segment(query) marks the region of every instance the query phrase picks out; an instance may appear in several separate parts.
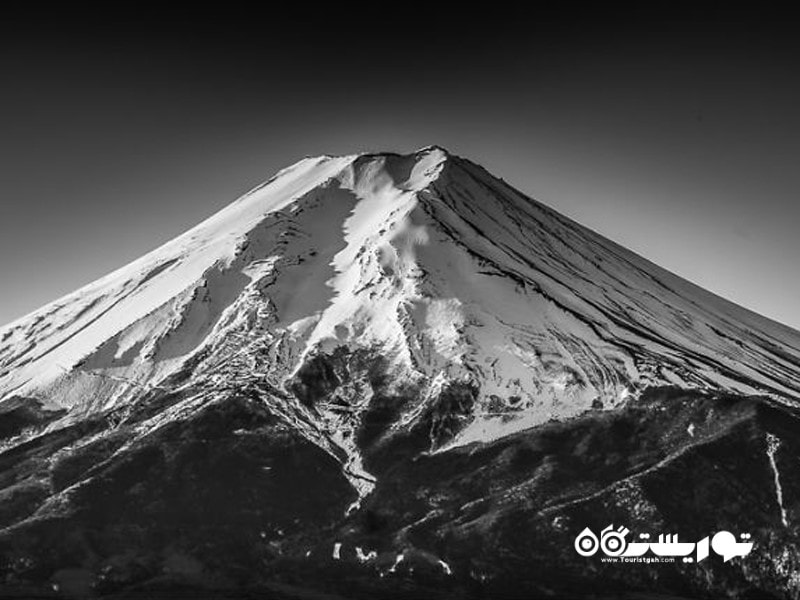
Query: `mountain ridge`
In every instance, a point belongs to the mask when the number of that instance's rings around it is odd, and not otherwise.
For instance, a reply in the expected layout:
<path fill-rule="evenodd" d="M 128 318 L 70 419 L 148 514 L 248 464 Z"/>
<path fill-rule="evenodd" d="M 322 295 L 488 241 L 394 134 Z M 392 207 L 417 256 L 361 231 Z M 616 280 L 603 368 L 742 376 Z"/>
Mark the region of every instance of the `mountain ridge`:
<path fill-rule="evenodd" d="M 44 365 L 51 381 L 73 368 L 65 362 L 87 359 L 112 336 L 145 318 L 194 286 L 194 293 L 204 293 L 197 283 L 214 274 L 215 264 L 234 263 L 251 235 L 265 219 L 274 221 L 270 226 L 281 227 L 275 214 L 291 223 L 293 207 L 316 189 L 331 195 L 326 204 L 345 206 L 342 195 L 355 194 L 351 207 L 335 217 L 347 227 L 358 207 L 371 197 L 371 214 L 361 211 L 380 228 L 380 219 L 391 218 L 392 210 L 381 212 L 381 194 L 388 193 L 390 210 L 410 193 L 409 214 L 418 214 L 422 224 L 420 231 L 442 229 L 449 242 L 471 241 L 467 252 L 525 285 L 529 285 L 597 331 L 594 317 L 586 319 L 586 314 L 598 311 L 624 328 L 636 328 L 636 334 L 664 344 L 664 338 L 654 339 L 640 324 L 628 318 L 625 307 L 614 306 L 611 313 L 596 298 L 605 298 L 606 291 L 590 286 L 582 293 L 573 286 L 590 282 L 584 271 L 590 270 L 618 286 L 631 286 L 625 275 L 608 275 L 599 264 L 593 264 L 592 252 L 603 253 L 601 260 L 618 262 L 618 267 L 644 274 L 634 285 L 653 284 L 647 294 L 678 291 L 689 303 L 682 314 L 690 314 L 695 306 L 707 312 L 709 304 L 718 312 L 765 334 L 758 342 L 762 349 L 770 344 L 786 346 L 790 364 L 795 365 L 800 334 L 716 296 L 641 257 L 495 179 L 481 166 L 453 155 L 438 146 L 429 146 L 409 155 L 390 153 L 369 153 L 339 157 L 305 158 L 290 166 L 190 230 L 126 266 L 0 329 L 0 339 L 13 341 L 0 346 L 0 390 L 5 397 L 14 389 L 24 394 L 31 381 L 6 382 L 20 367 L 40 374 Z M 112 323 L 93 338 L 83 330 L 96 331 L 95 321 L 106 319 L 105 312 L 120 314 L 115 305 L 103 307 L 105 311 L 60 339 L 39 358 L 54 354 L 52 360 L 26 362 L 25 352 L 12 355 L 15 335 L 31 328 L 34 347 L 48 341 L 36 331 L 37 324 L 55 319 L 58 313 L 76 297 L 95 294 L 94 302 L 104 303 L 94 291 L 108 285 L 120 303 L 130 305 L 125 293 L 112 286 L 130 287 L 139 301 L 119 323 Z M 270 269 L 263 255 L 255 256 L 239 268 L 237 277 L 260 278 L 260 269 Z M 498 221 L 480 205 L 487 198 L 497 198 L 505 194 L 505 199 L 492 205 L 495 213 L 509 212 Z M 762 380 L 758 383 L 771 393 L 786 394 L 796 391 Z M 377 250 L 388 254 L 380 260 L 398 260 L 391 240 Z M 84 312 L 93 312 L 91 302 L 78 307 L 76 316 L 66 315 L 78 323 Z M 575 253 L 575 264 L 557 259 L 553 252 Z M 720 338 L 735 338 L 726 332 L 726 323 L 716 325 Z M 538 231 L 548 239 L 538 245 L 529 231 Z M 527 221 L 528 232 L 514 226 L 513 218 Z M 71 355 L 58 349 L 63 346 L 79 346 Z M 310 312 L 326 313 L 332 307 L 319 305 Z M 313 334 L 305 349 L 309 352 L 318 341 Z M 424 244 L 405 240 L 406 247 L 421 248 Z M 575 252 L 583 242 L 590 245 L 582 255 Z M 559 239 L 560 234 L 573 238 L 571 246 Z M 224 311 L 234 297 L 220 299 Z M 463 194 L 448 194 L 448 187 L 464 190 Z M 332 180 L 340 190 L 324 191 Z M 179 346 L 171 351 L 176 356 L 186 356 Z M 166 290 L 147 285 L 157 279 Z M 677 351 L 686 351 L 685 342 L 678 340 Z M 362 250 L 374 242 L 362 237 Z M 485 235 L 480 226 L 492 229 L 492 235 Z M 335 289 L 330 303 L 335 304 L 339 291 Z M 223 279 L 233 277 L 230 272 L 217 274 Z M 318 213 L 333 206 L 314 207 Z M 173 273 L 180 269 L 189 273 L 177 276 Z M 235 289 L 244 289 L 246 285 L 233 283 Z M 342 261 L 354 261 L 354 256 L 342 257 Z M 154 298 L 148 300 L 147 293 L 153 289 Z M 501 245 L 493 244 L 492 239 L 502 240 Z M 74 340 L 88 340 L 82 346 Z M 334 277 L 341 264 L 330 273 Z M 636 304 L 643 300 L 634 294 Z"/>

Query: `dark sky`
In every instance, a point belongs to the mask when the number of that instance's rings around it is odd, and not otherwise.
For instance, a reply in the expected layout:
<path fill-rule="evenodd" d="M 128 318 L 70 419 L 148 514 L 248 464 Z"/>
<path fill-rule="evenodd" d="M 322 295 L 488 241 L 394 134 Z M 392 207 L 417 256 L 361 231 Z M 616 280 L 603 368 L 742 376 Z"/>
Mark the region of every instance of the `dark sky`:
<path fill-rule="evenodd" d="M 278 170 L 304 156 L 375 150 L 409 151 L 434 142 L 479 163 L 527 193 L 673 271 L 758 312 L 800 329 L 800 279 L 795 268 L 800 255 L 800 76 L 796 22 L 754 10 L 737 12 L 721 7 L 685 12 L 584 9 L 578 4 L 560 3 L 558 10 L 513 13 L 491 4 L 432 9 L 433 3 L 342 4 L 322 12 L 299 2 L 297 11 L 270 9 L 261 16 L 215 9 L 205 13 L 138 12 L 134 5 L 121 14 L 30 14 L 6 17 L 0 28 L 0 325 L 125 264 L 197 223 Z"/>

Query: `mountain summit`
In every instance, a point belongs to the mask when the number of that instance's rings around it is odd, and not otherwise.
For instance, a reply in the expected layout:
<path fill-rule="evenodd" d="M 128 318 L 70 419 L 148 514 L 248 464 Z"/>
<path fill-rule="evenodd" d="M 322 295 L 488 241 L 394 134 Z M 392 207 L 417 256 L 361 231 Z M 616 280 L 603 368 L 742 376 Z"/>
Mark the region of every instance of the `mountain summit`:
<path fill-rule="evenodd" d="M 733 423 L 761 423 L 762 411 L 792 411 L 800 391 L 800 334 L 704 291 L 518 192 L 473 163 L 433 145 L 409 155 L 386 153 L 304 159 L 285 169 L 194 228 L 129 265 L 0 329 L 0 409 L 6 460 L 21 472 L 48 455 L 34 475 L 7 481 L 17 500 L 4 513 L 9 572 L 21 580 L 47 579 L 79 593 L 148 581 L 167 566 L 194 584 L 218 586 L 235 577 L 198 550 L 200 542 L 185 531 L 169 544 L 159 540 L 185 495 L 214 471 L 235 490 L 244 484 L 218 464 L 247 473 L 254 504 L 238 517 L 257 529 L 259 553 L 240 560 L 272 565 L 304 560 L 331 543 L 336 564 L 350 551 L 353 569 L 368 564 L 383 578 L 404 560 L 446 575 L 460 567 L 464 579 L 483 585 L 500 572 L 490 556 L 446 560 L 444 541 L 511 534 L 486 520 L 512 518 L 513 494 L 501 510 L 486 469 L 492 460 L 528 475 L 494 474 L 534 488 L 552 476 L 564 446 L 582 443 L 572 481 L 533 494 L 553 528 L 556 516 L 649 468 L 730 434 Z M 434 462 L 445 473 L 462 473 L 447 485 L 468 487 L 459 505 L 470 514 L 426 534 L 440 541 L 424 544 L 413 536 L 410 515 L 433 522 L 455 518 L 445 498 L 454 488 L 434 493 Z M 87 533 L 117 510 L 144 502 L 158 531 L 137 523 L 87 542 Z M 31 558 L 56 532 L 83 531 L 67 545 L 77 558 Z M 572 487 L 597 466 L 585 456 L 588 447 L 607 457 L 601 480 Z M 618 420 L 631 431 L 601 441 L 592 433 Z M 415 487 L 426 491 L 403 508 L 387 509 Z M 369 547 L 397 561 L 384 568 L 369 557 Z M 126 546 L 124 531 L 134 531 L 142 557 Z M 622 451 L 635 463 L 608 467 L 607 461 Z M 164 487 L 159 510 L 147 486 Z M 304 479 L 313 472 L 327 491 Z M 99 497 L 115 498 L 113 507 L 98 504 Z M 172 484 L 192 472 L 194 483 Z M 204 513 L 204 527 L 219 517 Z M 146 492 L 129 487 L 140 478 Z M 267 472 L 281 484 L 261 481 Z M 409 481 L 405 490 L 390 482 Z"/>
<path fill-rule="evenodd" d="M 473 164 L 433 145 L 411 155 L 379 154 L 305 159 L 284 170 L 193 229 L 138 260 L 0 330 L 0 397 L 28 396 L 77 414 L 117 407 L 181 374 L 183 384 L 204 376 L 254 345 L 270 355 L 264 364 L 271 384 L 281 388 L 315 359 L 340 349 L 371 353 L 386 360 L 395 380 L 419 385 L 427 398 L 454 383 L 474 389 L 475 403 L 459 439 L 465 442 L 581 413 L 599 403 L 611 407 L 648 386 L 666 384 L 783 398 L 796 395 L 800 386 L 800 334 L 711 295 L 515 191 Z"/>

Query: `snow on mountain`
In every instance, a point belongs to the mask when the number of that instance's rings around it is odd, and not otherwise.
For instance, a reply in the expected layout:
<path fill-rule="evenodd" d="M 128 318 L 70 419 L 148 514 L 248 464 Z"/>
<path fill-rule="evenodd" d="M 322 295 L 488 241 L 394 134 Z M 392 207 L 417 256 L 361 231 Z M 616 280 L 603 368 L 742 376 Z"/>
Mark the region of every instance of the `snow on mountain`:
<path fill-rule="evenodd" d="M 354 435 L 372 399 L 374 385 L 355 378 L 321 403 L 304 402 L 305 374 L 319 357 L 361 353 L 382 364 L 393 390 L 415 389 L 414 399 L 402 406 L 389 431 L 412 427 L 441 394 L 460 388 L 466 395 L 443 433 L 430 431 L 431 450 L 490 440 L 554 419 L 565 419 L 593 409 L 617 407 L 649 386 L 669 384 L 744 395 L 765 395 L 783 402 L 800 394 L 800 334 L 715 296 L 666 271 L 520 193 L 472 163 L 433 146 L 410 155 L 380 154 L 308 158 L 286 169 L 196 227 L 131 264 L 0 329 L 0 404 L 34 398 L 48 409 L 68 409 L 66 419 L 127 406 L 150 389 L 200 389 L 210 393 L 237 382 L 267 385 L 285 398 L 285 419 L 304 422 L 308 438 L 346 461 L 354 480 L 369 481 L 360 464 Z"/>

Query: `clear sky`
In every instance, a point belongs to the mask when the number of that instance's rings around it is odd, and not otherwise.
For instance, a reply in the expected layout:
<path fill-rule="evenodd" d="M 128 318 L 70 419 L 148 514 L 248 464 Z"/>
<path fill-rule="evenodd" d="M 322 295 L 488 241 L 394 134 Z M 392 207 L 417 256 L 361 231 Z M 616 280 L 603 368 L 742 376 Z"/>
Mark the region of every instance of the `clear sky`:
<path fill-rule="evenodd" d="M 0 325 L 125 264 L 197 223 L 281 168 L 305 155 L 350 153 L 367 150 L 409 151 L 435 143 L 481 164 L 521 190 L 680 275 L 762 314 L 800 329 L 800 283 L 795 266 L 800 258 L 800 73 L 795 25 L 774 15 L 722 9 L 685 13 L 566 9 L 515 14 L 493 6 L 472 17 L 463 9 L 434 14 L 424 4 L 392 4 L 392 14 L 350 5 L 315 14 L 309 6 L 259 16 L 229 13 L 141 14 L 134 6 L 118 15 L 25 15 L 4 20 L 0 33 Z"/>

